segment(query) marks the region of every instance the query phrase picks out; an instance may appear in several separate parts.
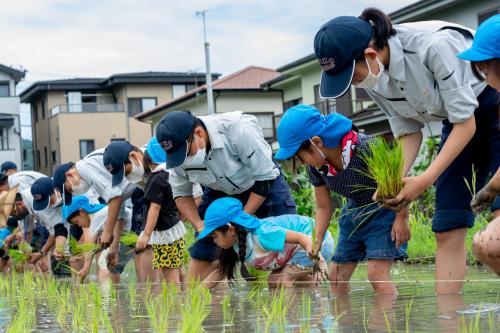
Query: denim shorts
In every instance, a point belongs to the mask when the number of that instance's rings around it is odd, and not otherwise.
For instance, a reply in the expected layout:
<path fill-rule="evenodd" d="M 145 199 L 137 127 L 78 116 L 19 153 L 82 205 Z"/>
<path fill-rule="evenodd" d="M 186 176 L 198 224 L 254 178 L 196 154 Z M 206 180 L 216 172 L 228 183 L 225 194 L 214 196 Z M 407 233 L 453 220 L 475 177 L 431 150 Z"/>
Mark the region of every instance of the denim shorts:
<path fill-rule="evenodd" d="M 289 188 L 282 174 L 275 180 L 265 201 L 257 211 L 255 215 L 259 218 L 289 214 L 296 214 L 296 205 L 290 193 Z M 213 241 L 212 237 L 205 237 L 192 245 L 188 250 L 191 258 L 206 261 L 215 261 L 218 257 L 219 253 L 219 249 Z M 211 203 L 217 199 L 228 196 L 227 194 L 204 187 L 204 192 L 202 198 L 202 202 L 198 209 L 200 217 L 204 220 L 205 211 Z M 250 194 L 249 190 L 233 197 L 241 201 L 244 205 L 247 201 Z"/>
<path fill-rule="evenodd" d="M 476 131 L 473 137 L 463 150 L 438 179 L 436 183 L 436 211 L 432 223 L 432 230 L 437 233 L 466 227 L 471 228 L 474 223 L 474 215 L 470 209 L 471 194 L 465 183 L 464 177 L 472 184 L 472 169 L 477 170 L 476 190 L 481 189 L 485 184 L 490 174 L 494 174 L 500 165 L 500 136 L 498 111 L 500 96 L 494 89 L 487 87 L 478 97 L 479 106 L 475 111 Z M 443 120 L 440 150 L 445 143 L 454 126 L 447 120 Z M 500 201 L 498 196 L 491 208 L 493 210 L 500 209 Z"/>
<path fill-rule="evenodd" d="M 336 263 L 345 263 L 358 262 L 371 259 L 403 260 L 407 258 L 406 249 L 408 244 L 404 244 L 399 248 L 396 247 L 395 242 L 391 238 L 391 233 L 396 213 L 388 209 L 382 208 L 375 203 L 369 206 L 363 207 L 350 200 L 343 209 L 339 221 L 339 237 L 336 249 L 332 261 Z"/>
<path fill-rule="evenodd" d="M 322 246 L 320 252 L 323 258 L 325 259 L 326 263 L 330 263 L 334 253 L 334 242 L 333 238 L 328 231 L 323 241 Z M 306 252 L 302 248 L 296 252 L 292 257 L 288 263 L 289 264 L 293 264 L 302 267 L 313 267 L 314 263 L 308 256 Z"/>

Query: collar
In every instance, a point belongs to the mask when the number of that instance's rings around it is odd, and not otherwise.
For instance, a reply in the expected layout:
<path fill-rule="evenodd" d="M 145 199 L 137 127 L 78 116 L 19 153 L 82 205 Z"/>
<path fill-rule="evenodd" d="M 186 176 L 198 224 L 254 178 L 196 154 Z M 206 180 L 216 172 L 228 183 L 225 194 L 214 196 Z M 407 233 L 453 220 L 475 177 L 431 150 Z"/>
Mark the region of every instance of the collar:
<path fill-rule="evenodd" d="M 405 67 L 405 61 L 404 56 L 403 47 L 399 39 L 396 35 L 392 36 L 388 41 L 390 53 L 390 57 L 389 68 L 387 72 L 388 75 L 396 80 L 406 82 Z"/>
<path fill-rule="evenodd" d="M 203 116 L 199 117 L 199 119 L 202 123 L 207 131 L 210 142 L 210 148 L 212 149 L 223 148 L 224 144 L 222 136 L 219 131 L 217 119 L 217 115 L 213 115 L 211 116 Z"/>
<path fill-rule="evenodd" d="M 166 171 L 166 163 L 161 163 L 159 164 L 150 172 L 154 173 L 162 171 Z"/>

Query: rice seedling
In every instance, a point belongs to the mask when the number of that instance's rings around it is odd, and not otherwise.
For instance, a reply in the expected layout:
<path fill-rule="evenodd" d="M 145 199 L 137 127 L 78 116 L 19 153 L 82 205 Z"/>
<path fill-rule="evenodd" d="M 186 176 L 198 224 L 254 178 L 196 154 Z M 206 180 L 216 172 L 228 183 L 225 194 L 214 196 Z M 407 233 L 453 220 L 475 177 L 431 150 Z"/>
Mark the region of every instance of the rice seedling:
<path fill-rule="evenodd" d="M 383 311 L 383 315 L 386 325 L 387 332 L 391 333 L 392 332 L 391 328 L 391 324 L 386 312 L 384 308 L 382 311 Z"/>
<path fill-rule="evenodd" d="M 471 195 L 472 199 L 473 198 L 476 196 L 477 192 L 476 189 L 477 191 L 476 185 L 477 187 L 477 174 L 478 170 L 476 169 L 474 169 L 474 165 L 472 165 L 471 168 L 472 168 L 471 177 L 471 181 L 469 182 L 467 178 L 464 175 L 464 181 L 468 190 Z"/>
<path fill-rule="evenodd" d="M 31 245 L 25 242 L 22 242 L 18 244 L 18 249 L 23 252 L 27 254 L 32 253 L 33 249 L 32 249 Z"/>
<path fill-rule="evenodd" d="M 102 321 L 108 333 L 114 333 L 114 329 L 111 322 L 107 311 L 103 311 L 102 314 Z"/>
<path fill-rule="evenodd" d="M 179 326 L 179 330 L 184 333 L 193 332 L 199 332 L 203 331 L 202 323 L 209 313 L 208 305 L 211 303 L 211 295 L 208 289 L 197 286 L 191 287 L 191 286 L 187 288 L 185 300 L 181 306 L 182 321 Z"/>
<path fill-rule="evenodd" d="M 22 264 L 27 263 L 30 259 L 30 255 L 25 253 L 22 251 L 14 249 L 9 249 L 8 252 L 9 256 L 11 257 L 14 262 L 14 264 Z"/>
<path fill-rule="evenodd" d="M 222 307 L 224 323 L 225 325 L 232 326 L 234 323 L 234 319 L 236 312 L 236 308 L 231 307 L 231 302 L 232 294 L 231 292 L 227 292 L 224 296 L 223 300 L 222 301 Z"/>
<path fill-rule="evenodd" d="M 128 283 L 128 292 L 130 304 L 131 308 L 134 305 L 137 292 L 136 287 L 137 289 L 137 285 L 134 279 Z"/>
<path fill-rule="evenodd" d="M 403 171 L 404 161 L 402 144 L 396 139 L 391 146 L 386 140 L 381 137 L 376 137 L 368 142 L 369 152 L 361 152 L 361 158 L 367 166 L 367 171 L 358 171 L 367 176 L 376 182 L 377 186 L 377 196 L 380 201 L 396 197 L 403 187 L 402 177 Z"/>
<path fill-rule="evenodd" d="M 74 237 L 70 237 L 69 240 L 69 245 L 71 253 L 75 256 L 82 255 L 80 254 L 94 253 L 101 249 L 101 245 L 100 244 L 92 243 L 86 243 L 80 244 Z"/>
<path fill-rule="evenodd" d="M 308 333 L 311 331 L 310 324 L 311 320 L 312 304 L 311 296 L 307 294 L 303 293 L 302 295 L 301 306 L 301 319 L 302 321 L 300 327 L 300 332 L 303 333 Z"/>
<path fill-rule="evenodd" d="M 124 245 L 131 247 L 135 247 L 136 244 L 138 239 L 138 235 L 135 233 L 130 231 L 125 233 L 120 237 L 120 242 Z"/>
<path fill-rule="evenodd" d="M 269 330 L 274 323 L 279 327 L 283 327 L 287 321 L 286 317 L 290 307 L 293 302 L 293 298 L 288 300 L 285 291 L 284 287 L 280 287 L 279 291 L 274 292 L 267 304 L 263 304 L 262 310 L 266 320 L 266 330 Z"/>
<path fill-rule="evenodd" d="M 172 303 L 168 302 L 164 303 L 161 298 L 155 298 L 146 303 L 146 307 L 147 311 L 151 324 L 155 331 L 160 332 L 168 332 L 168 320 L 172 305 Z"/>
<path fill-rule="evenodd" d="M 406 332 L 410 332 L 410 317 L 413 301 L 413 297 L 410 301 L 405 304 L 405 326 Z"/>

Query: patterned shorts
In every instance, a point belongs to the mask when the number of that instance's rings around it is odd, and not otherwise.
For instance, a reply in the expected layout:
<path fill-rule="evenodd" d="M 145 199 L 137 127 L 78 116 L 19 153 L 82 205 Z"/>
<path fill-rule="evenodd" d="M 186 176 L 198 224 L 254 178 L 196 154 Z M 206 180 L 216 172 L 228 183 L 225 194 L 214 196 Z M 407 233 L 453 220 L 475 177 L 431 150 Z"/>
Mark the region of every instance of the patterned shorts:
<path fill-rule="evenodd" d="M 168 244 L 153 244 L 153 269 L 169 268 L 174 269 L 181 268 L 184 262 L 185 240 L 181 238 L 172 243 Z"/>

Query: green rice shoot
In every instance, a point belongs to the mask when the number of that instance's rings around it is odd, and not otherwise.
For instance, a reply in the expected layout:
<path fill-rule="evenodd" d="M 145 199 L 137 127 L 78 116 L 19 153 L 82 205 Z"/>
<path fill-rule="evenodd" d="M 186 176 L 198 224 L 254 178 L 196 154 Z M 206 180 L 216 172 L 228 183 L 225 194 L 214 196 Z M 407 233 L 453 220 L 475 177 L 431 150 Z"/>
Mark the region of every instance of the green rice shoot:
<path fill-rule="evenodd" d="M 404 164 L 403 148 L 401 143 L 396 140 L 391 144 L 381 137 L 377 137 L 369 141 L 369 152 L 361 152 L 360 156 L 367 166 L 367 171 L 362 173 L 375 181 L 377 185 L 377 197 L 381 200 L 395 198 L 403 187 L 402 177 Z"/>
<path fill-rule="evenodd" d="M 75 256 L 88 253 L 93 253 L 100 249 L 101 248 L 100 244 L 90 243 L 85 243 L 81 244 L 73 237 L 69 237 L 69 242 L 70 252 Z"/>
<path fill-rule="evenodd" d="M 474 169 L 474 165 L 472 165 L 471 182 L 469 182 L 465 176 L 463 177 L 467 188 L 473 199 L 476 196 L 477 192 L 477 174 L 478 170 Z"/>
<path fill-rule="evenodd" d="M 138 236 L 136 233 L 132 232 L 125 232 L 120 238 L 120 242 L 124 245 L 131 247 L 135 247 L 136 244 L 138 240 Z"/>
<path fill-rule="evenodd" d="M 14 263 L 21 264 L 28 262 L 30 259 L 30 255 L 23 252 L 24 251 L 13 249 L 9 249 L 8 252 L 9 256 L 11 257 L 14 262 Z"/>

